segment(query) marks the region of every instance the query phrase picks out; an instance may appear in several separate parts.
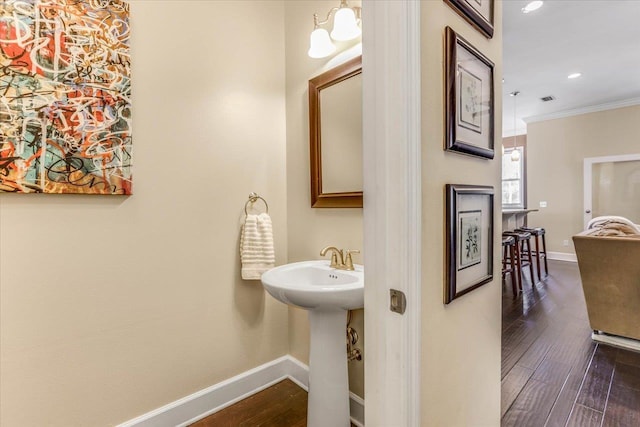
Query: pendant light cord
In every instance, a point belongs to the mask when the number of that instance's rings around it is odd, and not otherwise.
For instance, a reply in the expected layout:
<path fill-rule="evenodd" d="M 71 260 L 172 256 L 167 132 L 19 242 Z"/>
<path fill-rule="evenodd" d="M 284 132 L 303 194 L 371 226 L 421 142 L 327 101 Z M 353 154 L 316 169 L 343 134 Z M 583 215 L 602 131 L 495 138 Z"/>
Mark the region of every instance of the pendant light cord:
<path fill-rule="evenodd" d="M 513 114 L 514 118 L 513 138 L 513 148 L 511 154 L 511 160 L 515 162 L 520 160 L 520 152 L 516 149 L 517 139 L 517 101 L 516 97 L 519 95 L 520 91 L 514 91 L 509 94 L 514 97 L 514 110 Z"/>
<path fill-rule="evenodd" d="M 514 133 L 514 137 L 513 150 L 516 150 L 517 134 L 517 130 L 516 132 L 517 125 L 516 121 L 517 121 L 516 117 L 517 105 L 517 95 L 519 94 L 518 90 L 513 92 L 514 102 L 514 119 L 513 124 L 514 122 L 514 127 L 513 131 Z"/>

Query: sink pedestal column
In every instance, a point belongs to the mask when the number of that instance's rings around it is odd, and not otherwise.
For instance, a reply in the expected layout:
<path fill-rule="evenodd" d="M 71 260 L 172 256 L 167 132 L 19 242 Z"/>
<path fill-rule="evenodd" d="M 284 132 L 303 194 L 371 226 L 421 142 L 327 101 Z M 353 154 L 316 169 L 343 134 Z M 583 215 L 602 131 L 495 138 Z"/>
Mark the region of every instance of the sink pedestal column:
<path fill-rule="evenodd" d="M 350 427 L 350 422 L 348 375 L 346 345 L 346 329 L 347 311 L 339 309 L 333 310 L 314 309 L 309 311 L 310 339 L 309 385 L 307 423 L 307 427 Z"/>

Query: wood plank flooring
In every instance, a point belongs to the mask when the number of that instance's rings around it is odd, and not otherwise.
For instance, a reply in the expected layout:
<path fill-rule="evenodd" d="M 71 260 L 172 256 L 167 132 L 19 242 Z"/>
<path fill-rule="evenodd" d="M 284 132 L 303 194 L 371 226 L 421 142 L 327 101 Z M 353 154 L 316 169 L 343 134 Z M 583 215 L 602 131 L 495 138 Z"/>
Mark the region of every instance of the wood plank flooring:
<path fill-rule="evenodd" d="M 289 379 L 286 379 L 239 402 L 209 416 L 191 425 L 191 427 L 307 427 L 307 399 L 308 393 Z"/>
<path fill-rule="evenodd" d="M 256 426 L 271 427 L 289 426 L 294 427 L 306 427 L 306 416 L 307 392 L 290 380 L 286 379 L 233 405 L 211 415 L 191 425 L 191 427 L 252 427 Z"/>
<path fill-rule="evenodd" d="M 502 390 L 502 426 L 535 427 L 549 426 L 578 427 L 600 426 L 631 427 L 640 426 L 640 354 L 595 344 L 590 339 L 590 331 L 577 264 L 551 261 L 550 276 L 533 286 L 526 280 L 523 294 L 514 298 L 509 282 L 503 285 Z M 194 427 L 236 427 L 240 426 L 289 427 L 306 426 L 307 393 L 290 380 L 285 380 L 273 386 L 193 424 Z"/>
<path fill-rule="evenodd" d="M 525 281 L 523 294 L 514 298 L 510 283 L 503 284 L 502 389 L 502 426 L 534 427 L 543 426 L 608 426 L 625 427 L 640 426 L 640 354 L 593 343 L 580 281 L 578 266 L 574 263 L 549 261 L 550 275 L 542 281 L 532 286 L 530 279 Z"/>

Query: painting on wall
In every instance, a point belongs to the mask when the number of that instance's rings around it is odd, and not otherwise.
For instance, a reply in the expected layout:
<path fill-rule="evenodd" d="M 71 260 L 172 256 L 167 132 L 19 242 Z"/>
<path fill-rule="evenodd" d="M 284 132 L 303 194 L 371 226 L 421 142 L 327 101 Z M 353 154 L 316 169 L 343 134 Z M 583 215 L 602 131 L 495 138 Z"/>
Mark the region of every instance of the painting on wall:
<path fill-rule="evenodd" d="M 460 257 L 458 270 L 468 268 L 481 262 L 481 229 L 480 231 L 482 216 L 482 210 L 474 210 L 472 211 L 462 211 L 458 213 L 460 235 L 459 237 Z"/>
<path fill-rule="evenodd" d="M 29 193 L 132 194 L 132 173 L 131 97 L 129 35 L 129 4 L 120 0 L 5 0 L 0 3 L 0 193 Z"/>
<path fill-rule="evenodd" d="M 446 41 L 445 62 L 445 150 L 488 159 L 494 159 L 494 87 L 493 83 L 494 65 L 490 60 L 450 28 L 446 26 L 445 35 Z"/>
<path fill-rule="evenodd" d="M 494 31 L 494 4 L 495 0 L 443 0 L 447 3 L 461 16 L 488 38 L 492 38 Z"/>
<path fill-rule="evenodd" d="M 482 80 L 474 75 L 460 65 L 459 70 L 460 75 L 459 79 L 460 83 L 460 110 L 458 116 L 458 124 L 478 133 L 482 134 L 482 123 L 481 119 L 482 115 L 481 105 L 482 91 Z"/>
<path fill-rule="evenodd" d="M 447 271 L 445 275 L 444 292 L 444 303 L 448 304 L 457 298 L 468 293 L 493 280 L 493 242 L 494 188 L 489 186 L 447 184 L 445 188 L 446 218 L 446 243 L 445 251 Z"/>

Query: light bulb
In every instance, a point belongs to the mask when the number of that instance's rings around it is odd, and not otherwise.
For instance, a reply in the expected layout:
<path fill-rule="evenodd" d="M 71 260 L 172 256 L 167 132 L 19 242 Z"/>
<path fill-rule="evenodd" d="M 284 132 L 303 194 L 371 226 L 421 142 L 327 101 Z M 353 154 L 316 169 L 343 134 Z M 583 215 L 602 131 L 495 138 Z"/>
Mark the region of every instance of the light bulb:
<path fill-rule="evenodd" d="M 316 28 L 310 35 L 310 46 L 308 54 L 311 58 L 323 58 L 328 56 L 335 52 L 336 46 L 332 43 L 328 33 L 325 29 L 320 28 Z"/>
<path fill-rule="evenodd" d="M 336 11 L 334 19 L 334 26 L 331 34 L 331 38 L 338 41 L 344 41 L 351 40 L 357 37 L 361 34 L 361 29 L 358 27 L 356 17 L 354 12 L 351 8 L 343 7 Z"/>
<path fill-rule="evenodd" d="M 520 154 L 519 150 L 514 148 L 511 154 L 511 160 L 514 162 L 516 162 L 520 160 Z"/>
<path fill-rule="evenodd" d="M 537 1 L 532 1 L 525 6 L 522 10 L 523 13 L 529 13 L 538 9 L 543 6 L 543 1 L 539 0 L 535 0 Z"/>

